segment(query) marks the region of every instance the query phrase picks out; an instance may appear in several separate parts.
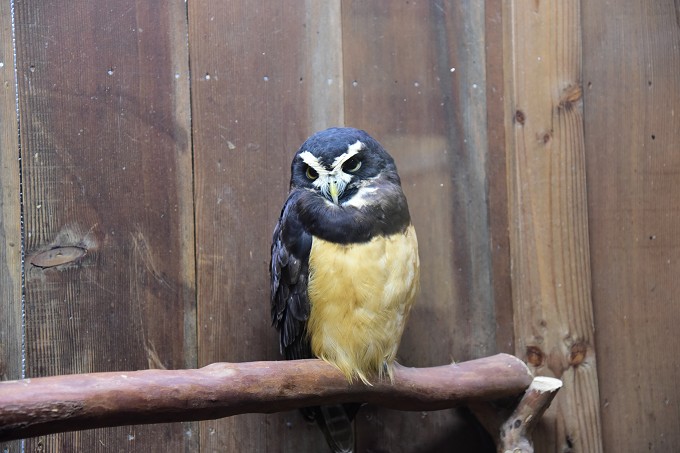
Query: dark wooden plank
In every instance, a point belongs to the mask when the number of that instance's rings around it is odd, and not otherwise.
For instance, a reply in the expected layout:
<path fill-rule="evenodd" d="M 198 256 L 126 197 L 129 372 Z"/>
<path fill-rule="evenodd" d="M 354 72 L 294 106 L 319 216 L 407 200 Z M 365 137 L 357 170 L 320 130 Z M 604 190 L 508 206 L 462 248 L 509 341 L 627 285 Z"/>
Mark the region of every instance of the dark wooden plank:
<path fill-rule="evenodd" d="M 485 12 L 483 2 L 372 2 L 348 1 L 343 4 L 343 47 L 345 71 L 345 116 L 347 124 L 369 130 L 393 155 L 398 165 L 419 239 L 422 289 L 403 338 L 398 360 L 409 366 L 426 366 L 490 354 L 496 350 L 496 323 L 493 293 L 490 227 L 487 199 L 487 161 L 488 157 L 485 64 Z M 481 451 L 482 447 L 461 418 L 449 411 L 424 414 L 398 413 L 376 409 L 367 409 L 359 414 L 360 450 L 399 451 L 441 451 L 445 446 L 456 447 L 461 451 Z"/>
<path fill-rule="evenodd" d="M 504 21 L 510 21 L 508 17 L 503 17 L 502 0 L 486 0 L 485 5 L 485 36 L 486 72 L 488 147 L 487 167 L 488 195 L 488 204 L 492 266 L 492 280 L 496 322 L 496 341 L 498 352 L 514 353 L 514 328 L 509 231 L 509 221 L 505 121 L 506 108 L 505 89 L 506 75 L 504 66 L 505 54 L 503 33 Z"/>
<path fill-rule="evenodd" d="M 177 0 L 158 8 L 154 1 L 139 0 L 135 3 L 119 0 L 104 3 L 79 0 L 65 5 L 57 1 L 15 2 L 21 135 L 23 156 L 26 265 L 26 373 L 28 377 L 80 372 L 196 366 L 195 339 L 193 236 L 187 45 L 185 3 Z M 27 450 L 96 451 L 102 450 L 161 451 L 192 450 L 197 436 L 192 436 L 193 424 L 137 426 L 42 437 L 26 442 Z M 42 253 L 56 247 L 72 247 L 55 250 L 51 257 Z"/>
<path fill-rule="evenodd" d="M 680 2 L 671 0 L 648 2 L 621 0 L 606 3 L 588 0 L 583 2 L 585 113 L 585 128 L 593 286 L 604 446 L 606 451 L 680 451 L 680 418 L 678 412 L 680 393 L 677 380 L 680 370 L 673 343 L 680 320 L 677 298 L 680 293 L 680 254 L 678 230 L 680 223 L 680 154 L 677 147 L 680 139 Z"/>
<path fill-rule="evenodd" d="M 218 361 L 247 361 L 280 358 L 277 335 L 271 325 L 269 306 L 269 257 L 272 231 L 288 191 L 291 158 L 304 139 L 314 131 L 341 122 L 342 103 L 339 1 L 332 2 L 322 9 L 316 2 L 284 2 L 248 1 L 214 2 L 198 0 L 189 3 L 196 194 L 197 278 L 200 365 Z M 297 411 L 270 415 L 247 415 L 201 423 L 201 448 L 207 451 L 283 451 L 316 452 L 326 448 L 324 439 L 317 427 L 306 422 Z"/>
<path fill-rule="evenodd" d="M 18 132 L 12 32 L 10 2 L 1 2 L 0 7 L 0 381 L 22 378 L 22 349 L 21 276 L 20 183 Z M 20 442 L 0 442 L 0 452 L 20 452 Z"/>

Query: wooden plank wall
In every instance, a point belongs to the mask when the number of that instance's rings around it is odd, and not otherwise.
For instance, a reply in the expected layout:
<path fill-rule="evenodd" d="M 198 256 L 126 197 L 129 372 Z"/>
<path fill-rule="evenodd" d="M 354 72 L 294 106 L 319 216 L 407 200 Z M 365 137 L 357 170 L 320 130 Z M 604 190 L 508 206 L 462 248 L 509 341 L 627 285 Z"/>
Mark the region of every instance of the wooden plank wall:
<path fill-rule="evenodd" d="M 196 366 L 193 227 L 188 69 L 185 4 L 182 0 L 172 1 L 159 10 L 150 2 L 107 1 L 105 5 L 84 0 L 71 3 L 67 9 L 60 1 L 14 2 L 24 199 L 23 207 L 26 261 L 25 336 L 25 365 L 27 377 L 82 372 L 155 368 L 180 368 Z M 195 424 L 126 427 L 41 437 L 26 441 L 28 451 L 104 451 L 110 449 L 137 451 L 161 451 L 195 450 Z"/>
<path fill-rule="evenodd" d="M 301 142 L 315 130 L 342 123 L 367 129 L 389 149 L 397 160 L 420 240 L 424 287 L 401 346 L 400 359 L 405 365 L 426 366 L 513 350 L 542 373 L 560 376 L 567 383 L 537 438 L 540 451 L 672 451 L 680 449 L 676 361 L 664 354 L 679 314 L 673 307 L 679 261 L 674 244 L 677 214 L 679 27 L 678 1 L 639 2 L 626 0 L 403 2 L 343 0 L 298 2 L 173 0 L 160 10 L 151 0 L 94 2 L 76 0 L 68 9 L 55 0 L 4 2 L 0 5 L 0 172 L 0 379 L 74 372 L 193 367 L 216 361 L 276 360 L 280 356 L 268 309 L 268 257 L 271 231 L 287 191 L 290 159 Z M 325 448 L 321 434 L 295 412 L 183 424 L 123 427 L 40 437 L 23 443 L 29 451 L 319 451 Z M 441 451 L 454 443 L 457 451 L 484 451 L 484 438 L 473 427 L 465 410 L 407 414 L 367 406 L 358 416 L 359 451 Z M 16 49 L 19 119 L 17 124 L 13 53 Z M 19 198 L 20 176 L 23 181 L 23 242 Z M 22 289 L 21 244 L 25 249 L 25 284 Z M 2 444 L 3 451 L 21 451 L 21 443 Z"/>
<path fill-rule="evenodd" d="M 401 172 L 420 238 L 424 279 L 421 300 L 427 301 L 415 308 L 400 354 L 404 363 L 425 366 L 484 355 L 496 350 L 494 303 L 492 294 L 486 192 L 484 9 L 471 3 L 454 9 L 423 4 L 379 2 L 335 2 L 331 9 L 322 10 L 313 2 L 274 7 L 270 3 L 234 2 L 223 4 L 197 1 L 189 3 L 196 200 L 199 362 L 279 359 L 276 337 L 267 316 L 268 278 L 266 271 L 271 231 L 288 188 L 290 159 L 302 141 L 315 130 L 343 123 L 368 129 L 394 154 Z M 201 442 L 207 448 L 220 450 L 275 451 L 316 451 L 322 439 L 315 426 L 306 424 L 297 412 L 271 415 L 251 415 L 201 423 Z M 430 414 L 403 414 L 366 408 L 359 417 L 360 450 L 410 451 L 428 441 L 431 449 L 469 432 L 466 422 L 452 410 Z M 467 19 L 479 25 L 465 42 L 453 43 L 451 37 L 462 33 Z M 454 115 L 460 108 L 467 109 L 460 119 Z"/>
<path fill-rule="evenodd" d="M 677 384 L 680 368 L 675 340 L 680 317 L 678 306 L 680 263 L 680 94 L 680 2 L 671 0 L 648 2 L 625 0 L 605 2 L 585 0 L 583 4 L 584 46 L 585 128 L 593 286 L 604 444 L 606 451 L 646 451 L 663 452 L 680 451 L 680 389 Z"/>

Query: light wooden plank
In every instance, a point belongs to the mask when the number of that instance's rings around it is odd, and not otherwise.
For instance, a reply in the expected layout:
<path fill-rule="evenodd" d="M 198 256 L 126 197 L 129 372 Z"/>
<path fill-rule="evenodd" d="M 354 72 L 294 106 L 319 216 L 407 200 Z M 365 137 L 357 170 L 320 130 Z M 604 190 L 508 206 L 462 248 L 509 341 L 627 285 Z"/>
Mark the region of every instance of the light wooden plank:
<path fill-rule="evenodd" d="M 342 126 L 344 122 L 344 94 L 342 36 L 342 27 L 341 0 L 330 0 L 322 2 L 315 0 L 305 0 L 304 12 L 305 16 L 305 29 L 302 53 L 307 56 L 304 66 L 304 79 L 309 85 L 307 97 L 305 100 L 308 110 L 305 127 L 312 131 L 318 131 L 334 126 Z"/>
<path fill-rule="evenodd" d="M 58 1 L 16 2 L 17 57 L 25 196 L 26 292 L 26 373 L 28 377 L 83 372 L 195 366 L 193 222 L 185 2 L 173 0 L 159 9 L 154 2 L 114 0 L 104 4 L 82 0 L 65 5 Z M 126 427 L 42 437 L 26 441 L 26 450 L 96 451 L 109 450 L 167 451 L 192 450 L 198 436 L 192 436 L 192 424 Z"/>
<path fill-rule="evenodd" d="M 277 334 L 271 325 L 269 302 L 269 263 L 272 232 L 288 192 L 291 159 L 306 137 L 316 130 L 342 123 L 342 59 L 339 22 L 340 2 L 275 2 L 242 0 L 227 2 L 189 1 L 195 165 L 199 341 L 199 365 L 222 361 L 280 360 Z M 201 448 L 207 451 L 277 451 L 318 452 L 327 448 L 323 436 L 315 424 L 307 423 L 298 411 L 267 415 L 254 414 L 201 423 Z"/>
<path fill-rule="evenodd" d="M 585 111 L 589 209 L 594 299 L 604 447 L 606 451 L 680 451 L 680 388 L 677 384 L 680 369 L 675 342 L 680 316 L 677 297 L 680 292 L 680 151 L 680 2 L 669 0 L 649 2 L 622 0 L 607 2 L 584 0 L 583 6 Z"/>
<path fill-rule="evenodd" d="M 10 2 L 0 2 L 0 9 L 0 236 L 0 380 L 9 380 L 22 378 L 22 311 L 21 288 L 22 282 L 21 269 L 20 174 L 18 133 L 12 28 Z M 0 442 L 0 450 L 4 452 L 20 452 L 20 442 Z"/>
<path fill-rule="evenodd" d="M 581 13 L 579 0 L 504 2 L 504 23 L 506 39 L 506 112 L 509 198 L 516 353 L 530 364 L 536 373 L 563 379 L 564 386 L 545 418 L 542 431 L 536 438 L 536 451 L 602 451 L 590 279 L 581 86 Z"/>
<path fill-rule="evenodd" d="M 0 86 L 2 94 L 0 98 L 0 340 L 0 380 L 16 379 L 21 377 L 21 249 L 20 194 L 20 168 L 17 118 L 12 29 L 10 9 L 10 5 L 3 3 L 0 7 Z"/>

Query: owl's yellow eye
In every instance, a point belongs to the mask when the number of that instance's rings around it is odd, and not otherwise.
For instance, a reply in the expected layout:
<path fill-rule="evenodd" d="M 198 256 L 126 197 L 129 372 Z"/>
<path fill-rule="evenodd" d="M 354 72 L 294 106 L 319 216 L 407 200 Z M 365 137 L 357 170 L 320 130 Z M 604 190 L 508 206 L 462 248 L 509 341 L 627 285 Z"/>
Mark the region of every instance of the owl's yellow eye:
<path fill-rule="evenodd" d="M 354 156 L 349 159 L 344 163 L 342 167 L 344 172 L 353 173 L 359 170 L 362 164 L 361 160 L 358 158 Z"/>
<path fill-rule="evenodd" d="M 306 172 L 306 177 L 311 180 L 314 180 L 318 178 L 318 172 L 313 169 L 312 167 L 308 166 Z"/>

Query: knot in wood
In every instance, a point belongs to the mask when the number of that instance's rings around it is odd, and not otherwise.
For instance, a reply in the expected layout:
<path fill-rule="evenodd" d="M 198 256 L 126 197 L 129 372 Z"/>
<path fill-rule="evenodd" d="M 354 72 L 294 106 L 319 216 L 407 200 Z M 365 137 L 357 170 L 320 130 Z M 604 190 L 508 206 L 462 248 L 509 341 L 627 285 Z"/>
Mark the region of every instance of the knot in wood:
<path fill-rule="evenodd" d="M 539 367 L 544 363 L 545 355 L 541 349 L 537 346 L 527 346 L 526 351 L 526 362 L 535 367 Z"/>
<path fill-rule="evenodd" d="M 582 364 L 586 357 L 587 353 L 588 345 L 583 341 L 578 341 L 572 345 L 570 349 L 569 360 L 569 365 L 574 367 Z"/>

